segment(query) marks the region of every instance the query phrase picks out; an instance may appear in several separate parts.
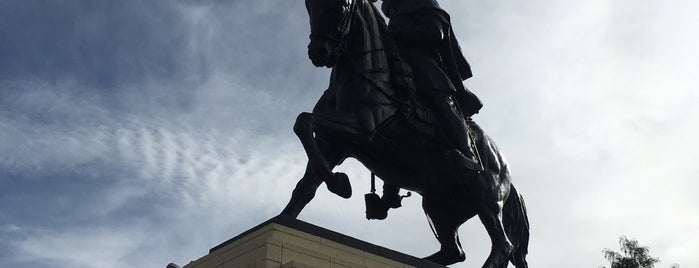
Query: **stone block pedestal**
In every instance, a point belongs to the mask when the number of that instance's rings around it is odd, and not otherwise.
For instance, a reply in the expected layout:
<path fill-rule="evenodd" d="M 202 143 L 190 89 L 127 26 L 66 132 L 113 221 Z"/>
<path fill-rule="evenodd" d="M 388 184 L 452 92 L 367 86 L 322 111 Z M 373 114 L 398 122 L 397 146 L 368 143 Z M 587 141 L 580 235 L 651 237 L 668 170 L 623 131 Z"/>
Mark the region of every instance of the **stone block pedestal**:
<path fill-rule="evenodd" d="M 350 268 L 379 267 L 395 268 L 414 267 L 445 267 L 440 265 L 366 242 L 289 217 L 278 216 L 247 231 L 211 249 L 209 254 L 184 266 L 184 268 L 325 268 L 346 267 Z"/>

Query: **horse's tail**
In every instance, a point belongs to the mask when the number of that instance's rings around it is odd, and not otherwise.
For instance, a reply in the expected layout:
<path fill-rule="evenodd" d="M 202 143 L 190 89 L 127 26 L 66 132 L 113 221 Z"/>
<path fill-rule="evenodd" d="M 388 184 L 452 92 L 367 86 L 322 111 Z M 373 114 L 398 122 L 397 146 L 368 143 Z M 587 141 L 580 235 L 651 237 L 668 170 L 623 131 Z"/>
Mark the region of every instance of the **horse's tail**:
<path fill-rule="evenodd" d="M 527 268 L 526 256 L 528 252 L 529 236 L 529 222 L 523 197 L 519 194 L 512 184 L 509 196 L 504 205 L 503 212 L 503 222 L 507 235 L 514 247 L 510 260 L 517 268 Z"/>

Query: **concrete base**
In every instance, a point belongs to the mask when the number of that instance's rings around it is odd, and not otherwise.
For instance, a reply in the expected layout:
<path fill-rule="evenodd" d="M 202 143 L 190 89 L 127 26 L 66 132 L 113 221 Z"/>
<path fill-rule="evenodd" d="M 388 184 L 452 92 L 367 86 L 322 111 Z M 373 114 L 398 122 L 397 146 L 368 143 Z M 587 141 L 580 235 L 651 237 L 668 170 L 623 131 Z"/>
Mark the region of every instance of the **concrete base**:
<path fill-rule="evenodd" d="M 186 268 L 292 268 L 377 267 L 401 268 L 406 267 L 445 267 L 434 263 L 375 245 L 332 231 L 291 218 L 282 216 L 278 216 L 247 231 L 211 249 L 209 254 L 184 266 Z"/>

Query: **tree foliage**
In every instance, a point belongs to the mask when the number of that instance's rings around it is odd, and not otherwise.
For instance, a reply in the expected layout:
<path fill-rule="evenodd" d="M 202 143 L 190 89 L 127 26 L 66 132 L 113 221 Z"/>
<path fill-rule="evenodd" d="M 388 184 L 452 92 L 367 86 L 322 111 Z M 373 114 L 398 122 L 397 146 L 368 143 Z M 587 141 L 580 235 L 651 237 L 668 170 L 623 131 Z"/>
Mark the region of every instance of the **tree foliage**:
<path fill-rule="evenodd" d="M 603 250 L 605 257 L 611 264 L 611 268 L 653 268 L 655 264 L 659 262 L 659 259 L 649 255 L 649 248 L 642 246 L 634 239 L 629 239 L 622 235 L 619 239 L 620 249 L 621 247 L 621 253 L 608 249 Z"/>

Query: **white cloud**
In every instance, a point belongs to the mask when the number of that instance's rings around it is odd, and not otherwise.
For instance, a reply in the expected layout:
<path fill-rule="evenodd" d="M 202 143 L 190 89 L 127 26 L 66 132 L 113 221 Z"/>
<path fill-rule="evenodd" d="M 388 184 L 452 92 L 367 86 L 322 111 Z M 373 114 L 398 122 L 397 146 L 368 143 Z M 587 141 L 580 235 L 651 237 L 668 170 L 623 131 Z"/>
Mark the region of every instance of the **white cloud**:
<path fill-rule="evenodd" d="M 140 245 L 144 240 L 148 239 L 148 235 L 132 230 L 116 230 L 111 228 L 99 229 L 80 228 L 66 232 L 60 232 L 44 230 L 38 232 L 24 240 L 15 242 L 19 252 L 15 259 L 19 261 L 31 261 L 38 265 L 42 265 L 53 267 L 93 267 L 97 268 L 108 267 L 118 267 L 126 264 L 123 254 L 129 250 Z"/>
<path fill-rule="evenodd" d="M 305 156 L 291 129 L 296 113 L 310 110 L 327 83 L 327 70 L 313 69 L 305 57 L 307 23 L 303 6 L 288 4 L 281 11 L 275 2 L 260 2 L 240 10 L 240 2 L 210 1 L 176 6 L 169 14 L 181 19 L 182 32 L 165 34 L 186 43 L 171 50 L 183 53 L 174 59 L 183 78 L 171 79 L 158 73 L 104 90 L 74 77 L 50 81 L 41 75 L 0 80 L 0 167 L 4 172 L 0 181 L 47 177 L 64 172 L 103 182 L 110 189 L 95 189 L 96 200 L 65 220 L 75 226 L 24 228 L 23 213 L 7 210 L 0 217 L 3 234 L 13 233 L 13 241 L 2 241 L 19 253 L 12 261 L 52 262 L 58 267 L 157 267 L 172 262 L 183 264 L 204 254 L 211 247 L 279 213 L 305 168 Z M 699 186 L 696 181 L 699 126 L 691 119 L 699 117 L 697 85 L 697 23 L 694 0 L 663 3 L 621 1 L 561 2 L 532 1 L 526 3 L 441 1 L 451 13 L 463 48 L 477 75 L 465 83 L 487 102 L 477 119 L 504 150 L 513 168 L 514 182 L 527 201 L 532 224 L 531 265 L 545 267 L 594 267 L 603 264 L 602 248 L 615 248 L 617 235 L 626 234 L 651 247 L 651 253 L 661 258 L 663 267 L 676 262 L 685 267 L 699 263 L 693 241 L 699 221 L 695 208 L 699 201 L 692 191 Z M 420 208 L 420 197 L 411 197 L 384 222 L 365 221 L 362 194 L 368 190 L 369 173 L 354 160 L 339 167 L 351 176 L 356 195 L 348 201 L 335 197 L 321 186 L 315 199 L 299 217 L 305 221 L 418 256 L 426 256 L 438 248 Z M 487 254 L 489 238 L 477 219 L 472 219 L 460 231 L 468 260 L 453 267 L 480 267 Z M 68 205 L 84 201 L 67 193 L 56 193 L 66 197 Z"/>

